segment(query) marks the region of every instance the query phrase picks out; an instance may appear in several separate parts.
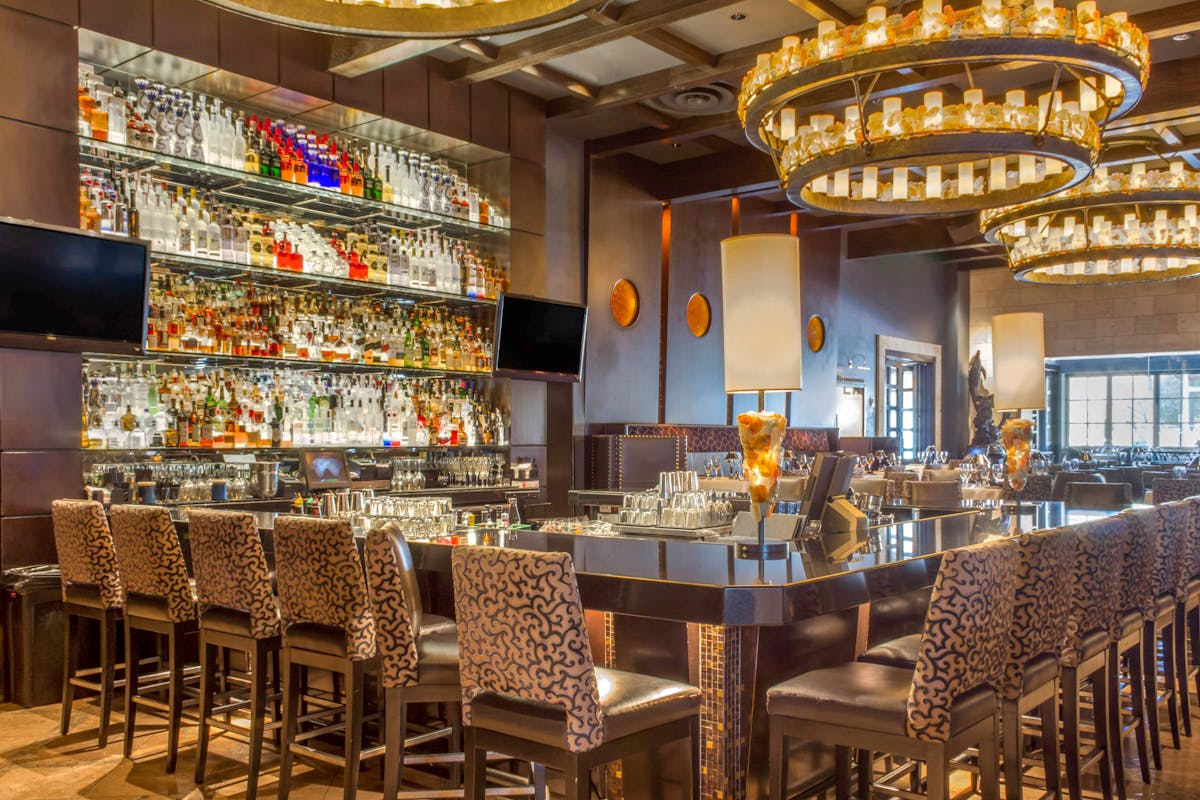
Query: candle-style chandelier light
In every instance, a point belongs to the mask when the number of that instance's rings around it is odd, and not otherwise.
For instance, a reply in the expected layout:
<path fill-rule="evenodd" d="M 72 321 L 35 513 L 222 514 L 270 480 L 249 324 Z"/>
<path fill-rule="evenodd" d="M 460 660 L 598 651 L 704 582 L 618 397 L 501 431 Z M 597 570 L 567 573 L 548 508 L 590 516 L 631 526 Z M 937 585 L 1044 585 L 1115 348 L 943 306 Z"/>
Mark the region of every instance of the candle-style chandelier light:
<path fill-rule="evenodd" d="M 1170 280 L 1200 275 L 1200 221 L 1196 218 L 1200 202 L 1200 174 L 1179 160 L 1156 167 L 1140 161 L 1118 171 L 1101 165 L 1087 182 L 1057 195 L 1016 206 L 982 212 L 981 225 L 987 239 L 1004 244 L 1013 274 L 1020 281 L 1048 284 L 1113 284 Z"/>
<path fill-rule="evenodd" d="M 210 3 L 234 12 L 288 26 L 334 34 L 372 37 L 433 39 L 456 38 L 530 29 L 572 17 L 599 5 L 599 0 L 205 0 Z"/>
<path fill-rule="evenodd" d="M 935 0 L 928 0 L 909 14 L 888 16 L 885 6 L 870 6 L 865 23 L 838 29 L 834 21 L 821 22 L 814 38 L 786 37 L 780 50 L 759 56 L 757 66 L 746 75 L 739 98 L 739 112 L 750 143 L 772 155 L 789 199 L 812 209 L 858 214 L 935 214 L 970 211 L 1029 201 L 1076 185 L 1088 177 L 1099 150 L 1102 127 L 1129 110 L 1141 98 L 1150 65 L 1147 39 L 1123 12 L 1101 17 L 1093 0 L 1085 0 L 1072 10 L 1054 7 L 1053 0 L 983 0 L 979 7 L 955 11 Z M 1046 80 L 1043 91 L 1031 94 L 1019 88 L 988 92 L 975 87 L 973 71 L 1000 64 L 1015 75 L 1014 68 L 1038 67 Z M 952 100 L 937 90 L 925 91 L 919 103 L 908 102 L 891 87 L 944 85 L 965 76 L 971 87 Z M 854 96 L 855 101 L 841 109 L 829 107 L 838 97 Z"/>

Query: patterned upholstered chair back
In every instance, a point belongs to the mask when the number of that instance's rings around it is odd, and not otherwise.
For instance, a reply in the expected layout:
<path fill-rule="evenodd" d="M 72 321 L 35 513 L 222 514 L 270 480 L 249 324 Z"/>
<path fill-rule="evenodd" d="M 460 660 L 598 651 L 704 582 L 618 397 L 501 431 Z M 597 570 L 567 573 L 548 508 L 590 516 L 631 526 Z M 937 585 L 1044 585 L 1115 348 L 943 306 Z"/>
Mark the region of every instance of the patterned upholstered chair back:
<path fill-rule="evenodd" d="M 595 672 L 575 573 L 569 555 L 480 547 L 456 547 L 453 552 L 453 573 L 459 644 L 464 724 L 471 725 L 473 699 L 484 693 L 495 693 L 552 705 L 566 711 L 567 748 L 574 752 L 590 751 L 602 743 L 603 727 Z"/>
<path fill-rule="evenodd" d="M 203 612 L 213 608 L 231 609 L 249 614 L 251 636 L 262 639 L 280 635 L 282 628 L 278 604 L 272 588 L 270 571 L 254 516 L 247 512 L 196 509 L 189 512 L 188 531 L 198 598 Z"/>
<path fill-rule="evenodd" d="M 378 650 L 381 658 L 383 684 L 387 688 L 401 688 L 414 685 L 418 682 L 418 656 L 416 642 L 418 629 L 410 611 L 411 588 L 408 580 L 415 577 L 411 552 L 400 530 L 393 523 L 369 531 L 364 554 L 366 563 L 367 581 L 375 619 Z"/>
<path fill-rule="evenodd" d="M 1071 600 L 1071 578 L 1077 544 L 1075 529 L 1065 527 L 1039 533 L 1024 534 L 1016 539 L 1018 550 L 1016 588 L 1013 614 L 1009 630 L 1010 651 L 1002 686 L 1002 697 L 1015 701 L 1021 697 L 1025 668 L 1029 661 L 1044 654 L 1060 655 L 1066 640 Z"/>
<path fill-rule="evenodd" d="M 939 505 L 948 507 L 959 506 L 962 501 L 962 485 L 960 481 L 921 481 L 910 484 L 911 502 L 915 505 Z"/>
<path fill-rule="evenodd" d="M 1069 666 L 1079 665 L 1084 637 L 1096 630 L 1113 636 L 1120 603 L 1121 580 L 1129 522 L 1120 516 L 1078 526 L 1076 555 L 1072 579 L 1073 585 L 1067 644 L 1063 654 L 1063 663 Z"/>
<path fill-rule="evenodd" d="M 1133 610 L 1141 613 L 1144 618 L 1154 613 L 1154 605 L 1156 572 L 1159 567 L 1161 549 L 1163 545 L 1157 513 L 1153 510 L 1138 510 L 1125 513 L 1120 518 L 1129 522 L 1126 530 L 1122 535 L 1125 555 L 1120 580 L 1120 601 L 1117 611 L 1119 617 Z"/>
<path fill-rule="evenodd" d="M 103 507 L 99 502 L 84 500 L 65 499 L 52 501 L 52 517 L 55 540 L 65 598 L 69 585 L 96 586 L 102 605 L 106 608 L 121 608 L 124 604 L 124 594 L 120 579 L 113 539 Z"/>
<path fill-rule="evenodd" d="M 1182 501 L 1190 513 L 1187 542 L 1187 550 L 1185 574 L 1185 586 L 1187 580 L 1200 576 L 1200 497 L 1192 497 Z"/>
<path fill-rule="evenodd" d="M 123 586 L 127 595 L 139 595 L 164 601 L 168 622 L 184 622 L 196 619 L 196 604 L 179 540 L 168 509 L 158 506 L 115 505 L 110 510 L 111 525 Z"/>
<path fill-rule="evenodd" d="M 1188 506 L 1182 500 L 1168 504 L 1156 505 L 1152 512 L 1158 518 L 1158 527 L 1161 539 L 1161 550 L 1156 566 L 1153 590 L 1155 597 L 1167 595 L 1183 598 L 1188 574 L 1188 558 L 1190 531 L 1192 515 Z"/>
<path fill-rule="evenodd" d="M 894 483 L 896 494 L 896 498 L 902 500 L 908 500 L 911 498 L 910 483 L 919 481 L 920 477 L 917 472 L 891 469 L 885 470 L 885 477 Z"/>
<path fill-rule="evenodd" d="M 277 583 L 286 644 L 288 627 L 301 624 L 315 624 L 342 629 L 345 635 L 347 656 L 352 660 L 368 660 L 376 654 L 376 638 L 374 620 L 370 608 L 363 569 L 349 521 L 285 515 L 276 518 L 274 532 Z"/>
<path fill-rule="evenodd" d="M 1015 492 L 1006 485 L 1004 489 L 1004 500 L 1041 501 L 1047 501 L 1051 499 L 1051 495 L 1053 483 L 1053 475 L 1029 475 L 1024 486 L 1020 492 Z"/>
<path fill-rule="evenodd" d="M 944 742 L 949 738 L 952 705 L 959 696 L 983 685 L 1000 686 L 1009 654 L 1008 632 L 1013 613 L 1017 566 L 1017 544 L 1011 540 L 998 540 L 987 544 L 946 552 L 934 585 L 907 707 L 907 728 L 909 735 L 922 740 Z"/>
<path fill-rule="evenodd" d="M 1156 478 L 1152 483 L 1153 500 L 1156 505 L 1168 502 L 1173 502 L 1200 495 L 1200 479 L 1190 478 L 1181 479 L 1167 478 Z"/>

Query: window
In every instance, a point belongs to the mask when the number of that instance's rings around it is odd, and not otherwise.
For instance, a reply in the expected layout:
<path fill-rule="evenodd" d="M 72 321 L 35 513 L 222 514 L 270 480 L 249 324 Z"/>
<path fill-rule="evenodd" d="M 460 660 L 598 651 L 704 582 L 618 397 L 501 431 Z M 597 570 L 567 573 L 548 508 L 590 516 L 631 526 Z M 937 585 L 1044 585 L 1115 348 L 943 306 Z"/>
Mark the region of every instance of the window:
<path fill-rule="evenodd" d="M 912 361 L 889 356 L 887 360 L 885 422 L 886 435 L 900 440 L 901 457 L 908 459 L 915 458 L 917 454 L 932 443 L 931 406 L 932 362 Z"/>
<path fill-rule="evenodd" d="M 1157 373 L 1117 373 L 1105 375 L 1068 375 L 1065 381 L 1066 397 L 1066 445 L 1070 447 L 1096 447 L 1108 444 L 1118 447 L 1137 447 L 1192 448 L 1200 439 L 1200 374 L 1173 372 Z"/>

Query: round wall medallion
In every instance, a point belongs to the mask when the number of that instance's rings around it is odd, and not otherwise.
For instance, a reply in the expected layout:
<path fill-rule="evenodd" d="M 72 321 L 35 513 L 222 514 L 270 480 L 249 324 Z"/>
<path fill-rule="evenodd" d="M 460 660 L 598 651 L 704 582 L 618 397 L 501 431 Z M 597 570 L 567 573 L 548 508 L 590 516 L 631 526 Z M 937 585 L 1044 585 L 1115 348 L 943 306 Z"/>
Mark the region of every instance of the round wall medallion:
<path fill-rule="evenodd" d="M 807 340 L 809 347 L 812 352 L 818 352 L 824 347 L 826 335 L 825 324 L 822 318 L 817 315 L 812 315 L 807 324 Z"/>
<path fill-rule="evenodd" d="M 636 288 L 632 282 L 626 279 L 620 279 L 614 284 L 610 298 L 610 309 L 614 320 L 619 326 L 627 328 L 636 323 L 640 310 L 639 296 Z"/>
<path fill-rule="evenodd" d="M 708 299 L 701 293 L 694 293 L 689 299 L 686 310 L 687 325 L 692 334 L 698 338 L 703 337 L 709 330 L 711 323 L 711 309 Z"/>

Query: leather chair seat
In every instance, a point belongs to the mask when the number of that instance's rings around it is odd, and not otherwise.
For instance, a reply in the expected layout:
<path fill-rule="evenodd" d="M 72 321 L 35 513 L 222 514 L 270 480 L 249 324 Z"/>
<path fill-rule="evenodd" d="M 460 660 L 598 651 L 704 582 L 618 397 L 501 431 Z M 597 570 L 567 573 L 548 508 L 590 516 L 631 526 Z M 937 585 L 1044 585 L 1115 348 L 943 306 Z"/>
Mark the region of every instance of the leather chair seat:
<path fill-rule="evenodd" d="M 1077 659 L 1072 660 L 1072 653 L 1064 653 L 1064 665 L 1076 665 L 1100 653 L 1106 649 L 1110 641 L 1108 631 L 1104 630 L 1095 630 L 1084 635 Z"/>
<path fill-rule="evenodd" d="M 1187 595 L 1196 595 L 1200 594 L 1200 578 L 1193 577 L 1188 580 L 1186 587 L 1186 591 Z"/>
<path fill-rule="evenodd" d="M 1022 689 L 1023 693 L 1029 693 L 1051 681 L 1059 672 L 1058 658 L 1050 654 L 1043 654 L 1032 659 L 1026 663 L 1023 674 Z"/>
<path fill-rule="evenodd" d="M 455 686 L 460 683 L 459 670 L 459 654 L 456 630 L 452 626 L 448 631 L 444 627 L 431 629 L 423 627 L 417 642 L 418 666 L 418 682 L 422 685 L 440 685 Z"/>
<path fill-rule="evenodd" d="M 442 616 L 425 612 L 421 617 L 420 634 L 424 635 L 428 633 L 443 633 L 447 631 L 456 631 L 456 622 L 452 619 Z"/>
<path fill-rule="evenodd" d="M 347 647 L 346 634 L 343 628 L 312 623 L 299 623 L 286 628 L 283 635 L 285 646 L 346 659 L 348 654 Z"/>
<path fill-rule="evenodd" d="M 73 583 L 64 587 L 64 602 L 75 605 L 104 610 L 106 606 L 101 597 L 99 589 L 96 585 Z"/>
<path fill-rule="evenodd" d="M 1168 614 L 1173 614 L 1177 602 L 1174 594 L 1168 594 L 1157 597 L 1155 601 L 1155 614 L 1156 618 L 1162 617 Z"/>
<path fill-rule="evenodd" d="M 1132 635 L 1140 631 L 1144 623 L 1145 619 L 1144 615 L 1140 612 L 1136 611 L 1126 611 L 1119 622 L 1121 639 Z"/>
<path fill-rule="evenodd" d="M 699 713 L 701 694 L 698 688 L 681 683 L 649 676 L 597 667 L 595 671 L 604 725 L 603 741 L 607 742 L 653 727 L 693 716 Z M 566 742 L 566 725 L 565 712 L 556 706 L 494 693 L 483 693 L 472 700 L 472 724 L 477 727 L 562 749 Z"/>
<path fill-rule="evenodd" d="M 918 659 L 922 635 L 918 633 L 905 636 L 879 644 L 865 651 L 859 658 L 861 662 L 911 669 L 915 668 Z"/>
<path fill-rule="evenodd" d="M 169 612 L 166 598 L 131 593 L 127 593 L 125 609 L 129 617 L 147 619 L 165 622 L 169 622 Z M 192 600 L 193 605 L 197 603 L 194 582 L 191 586 Z"/>
<path fill-rule="evenodd" d="M 913 670 L 870 663 L 854 662 L 805 673 L 776 685 L 767 691 L 767 711 L 771 714 L 900 736 L 906 735 L 906 708 L 913 680 Z M 962 731 L 995 713 L 996 693 L 992 688 L 984 686 L 961 695 L 955 702 L 951 712 L 951 734 Z"/>
<path fill-rule="evenodd" d="M 221 607 L 213 607 L 203 612 L 200 617 L 200 626 L 205 629 L 217 632 L 246 637 L 251 637 L 251 615 L 247 612 Z"/>

